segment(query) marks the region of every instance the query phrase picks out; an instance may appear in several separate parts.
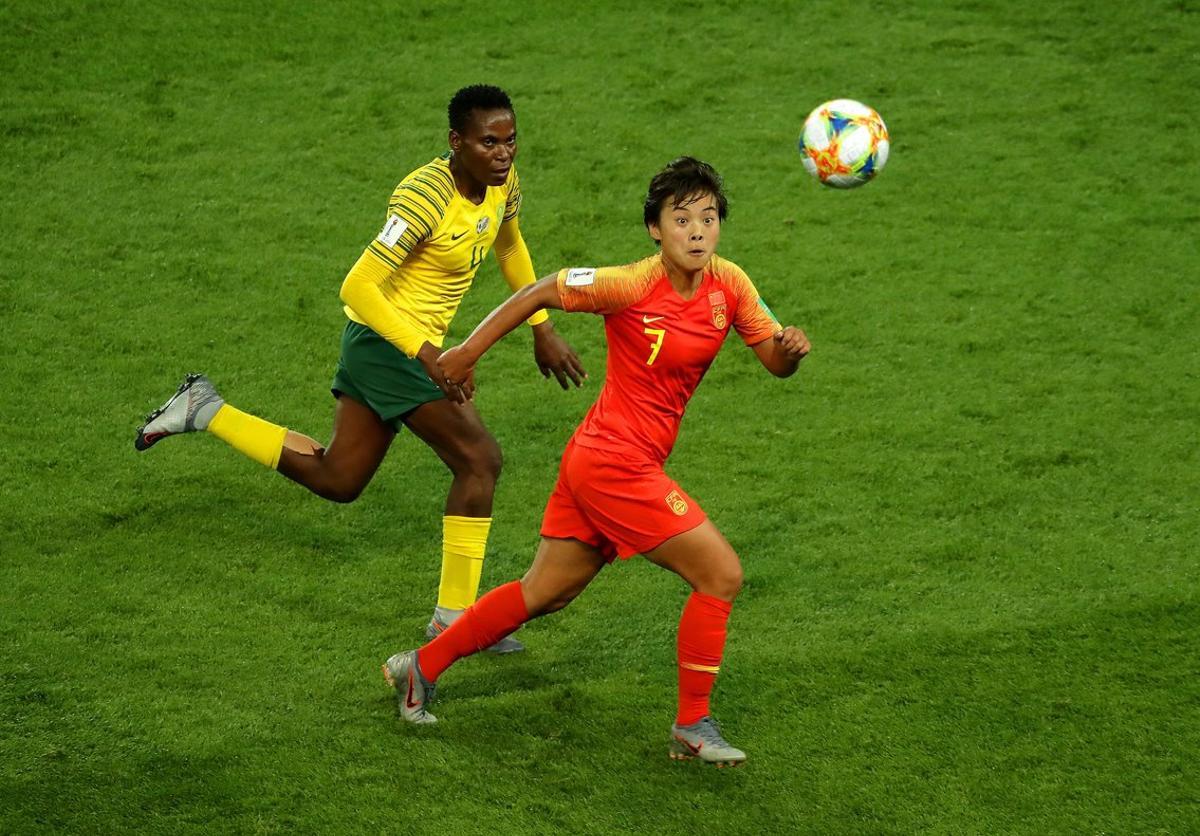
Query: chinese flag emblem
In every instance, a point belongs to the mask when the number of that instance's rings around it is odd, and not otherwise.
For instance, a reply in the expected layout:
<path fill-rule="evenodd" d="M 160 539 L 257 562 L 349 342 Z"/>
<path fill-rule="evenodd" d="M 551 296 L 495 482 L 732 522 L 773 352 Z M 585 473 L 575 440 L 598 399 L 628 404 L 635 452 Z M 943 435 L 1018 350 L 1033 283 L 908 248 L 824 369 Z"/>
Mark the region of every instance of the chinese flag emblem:
<path fill-rule="evenodd" d="M 688 510 L 688 504 L 678 491 L 673 491 L 667 495 L 665 499 L 667 504 L 676 515 L 682 516 L 686 514 Z"/>
<path fill-rule="evenodd" d="M 725 329 L 727 322 L 727 306 L 725 296 L 722 290 L 718 290 L 708 294 L 708 300 L 710 303 L 712 314 L 712 321 L 715 328 L 720 329 Z"/>

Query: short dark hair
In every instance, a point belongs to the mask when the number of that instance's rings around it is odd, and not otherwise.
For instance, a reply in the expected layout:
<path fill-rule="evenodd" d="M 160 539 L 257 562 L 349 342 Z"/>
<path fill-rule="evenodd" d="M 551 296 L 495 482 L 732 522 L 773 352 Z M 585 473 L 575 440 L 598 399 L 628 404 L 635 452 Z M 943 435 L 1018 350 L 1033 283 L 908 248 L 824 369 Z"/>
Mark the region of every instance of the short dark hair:
<path fill-rule="evenodd" d="M 711 165 L 689 156 L 682 156 L 670 162 L 651 179 L 644 205 L 644 222 L 647 227 L 652 223 L 657 224 L 661 210 L 670 198 L 672 207 L 687 205 L 698 196 L 710 192 L 716 200 L 719 219 L 724 220 L 729 210 L 721 177 Z"/>
<path fill-rule="evenodd" d="M 464 87 L 458 90 L 449 102 L 448 115 L 450 129 L 460 133 L 465 132 L 471 111 L 476 109 L 483 110 L 503 109 L 513 111 L 513 107 L 509 96 L 501 89 L 495 86 L 482 84 Z"/>

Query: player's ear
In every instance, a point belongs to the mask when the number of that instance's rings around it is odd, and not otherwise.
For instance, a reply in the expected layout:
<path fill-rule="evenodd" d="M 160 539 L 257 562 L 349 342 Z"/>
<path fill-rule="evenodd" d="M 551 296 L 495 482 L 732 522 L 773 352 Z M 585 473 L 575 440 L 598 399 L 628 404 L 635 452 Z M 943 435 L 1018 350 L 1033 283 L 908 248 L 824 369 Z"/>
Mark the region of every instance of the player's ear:
<path fill-rule="evenodd" d="M 448 134 L 448 140 L 450 148 L 455 152 L 461 151 L 462 140 L 461 135 L 453 129 L 451 129 Z"/>
<path fill-rule="evenodd" d="M 661 246 L 661 238 L 662 238 L 659 225 L 656 223 L 652 222 L 647 224 L 647 229 L 651 237 L 655 242 L 656 244 Z"/>

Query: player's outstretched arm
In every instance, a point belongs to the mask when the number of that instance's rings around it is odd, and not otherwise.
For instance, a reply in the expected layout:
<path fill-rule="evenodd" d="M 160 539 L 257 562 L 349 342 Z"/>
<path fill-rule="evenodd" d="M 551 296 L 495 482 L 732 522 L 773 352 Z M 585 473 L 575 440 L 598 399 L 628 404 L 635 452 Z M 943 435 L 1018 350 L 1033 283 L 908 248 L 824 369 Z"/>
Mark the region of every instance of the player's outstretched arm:
<path fill-rule="evenodd" d="M 478 359 L 498 341 L 517 327 L 538 309 L 562 309 L 556 274 L 552 274 L 534 283 L 521 288 L 487 316 L 474 330 L 464 343 L 442 353 L 436 361 L 447 382 L 458 386 L 467 382 Z"/>
<path fill-rule="evenodd" d="M 754 344 L 753 349 L 763 366 L 776 377 L 785 378 L 795 373 L 800 361 L 811 351 L 811 344 L 803 331 L 792 326 L 787 326 L 774 334 L 773 338 Z"/>

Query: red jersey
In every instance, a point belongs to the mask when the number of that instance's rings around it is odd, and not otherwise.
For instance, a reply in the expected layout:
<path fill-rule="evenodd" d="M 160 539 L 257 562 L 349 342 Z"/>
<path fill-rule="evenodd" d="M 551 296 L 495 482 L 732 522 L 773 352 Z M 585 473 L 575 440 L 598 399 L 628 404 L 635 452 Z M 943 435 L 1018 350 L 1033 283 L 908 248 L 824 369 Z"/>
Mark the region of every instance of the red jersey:
<path fill-rule="evenodd" d="M 732 326 L 748 346 L 770 339 L 780 328 L 745 273 L 733 263 L 714 255 L 705 269 L 701 283 L 691 299 L 683 299 L 673 287 L 659 253 L 641 261 L 618 267 L 564 269 L 558 275 L 558 287 L 564 310 L 594 312 L 604 316 L 608 349 L 606 381 L 598 398 L 573 436 L 575 444 L 663 464 L 673 447 L 687 403 L 718 352 Z"/>

